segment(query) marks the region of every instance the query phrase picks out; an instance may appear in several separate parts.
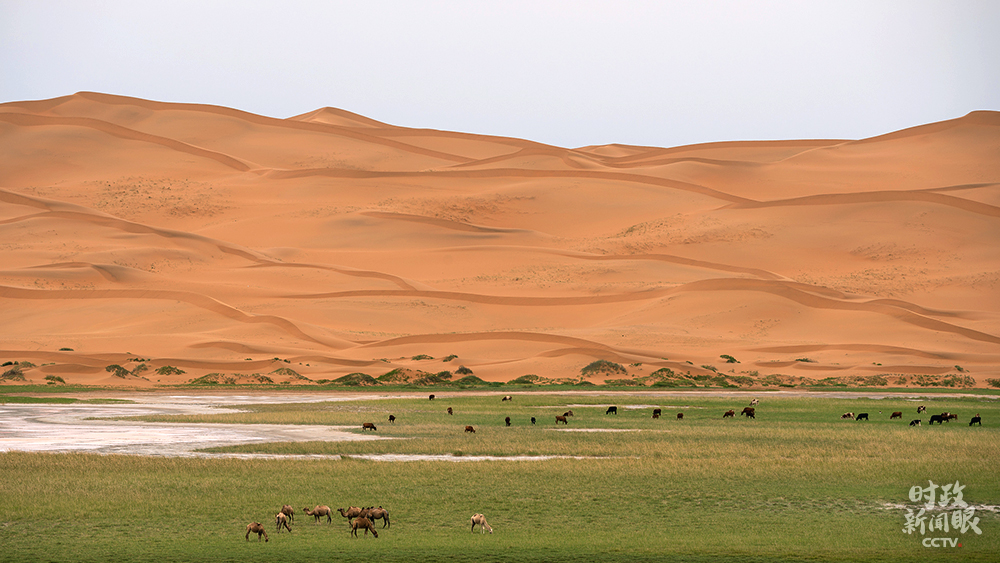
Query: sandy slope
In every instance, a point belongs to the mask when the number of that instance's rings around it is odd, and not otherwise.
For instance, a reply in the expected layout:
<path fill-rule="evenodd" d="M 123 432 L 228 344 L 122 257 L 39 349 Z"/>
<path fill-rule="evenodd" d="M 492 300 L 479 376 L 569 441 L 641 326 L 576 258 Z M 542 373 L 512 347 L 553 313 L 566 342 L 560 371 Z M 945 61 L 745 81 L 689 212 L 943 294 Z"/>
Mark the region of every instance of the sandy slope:
<path fill-rule="evenodd" d="M 163 103 L 90 92 L 49 100 L 0 104 L 0 361 L 28 361 L 39 366 L 22 371 L 29 382 L 56 375 L 68 382 L 113 385 L 179 383 L 210 373 L 249 376 L 288 367 L 314 382 L 360 371 L 376 377 L 398 367 L 435 372 L 466 366 L 482 379 L 507 381 L 529 373 L 548 378 L 580 378 L 580 368 L 599 358 L 621 363 L 636 377 L 663 367 L 704 375 L 709 365 L 732 375 L 781 374 L 817 378 L 884 374 L 971 375 L 980 387 L 1000 373 L 1000 114 L 986 111 L 868 139 L 717 143 L 669 148 L 614 145 L 564 149 L 517 139 L 401 128 L 330 107 L 279 120 L 215 106 Z M 151 370 L 119 378 L 104 370 L 108 364 L 137 365 L 142 358 Z M 160 376 L 153 369 L 170 365 L 186 373 Z M 727 365 L 723 353 L 741 361 Z"/>

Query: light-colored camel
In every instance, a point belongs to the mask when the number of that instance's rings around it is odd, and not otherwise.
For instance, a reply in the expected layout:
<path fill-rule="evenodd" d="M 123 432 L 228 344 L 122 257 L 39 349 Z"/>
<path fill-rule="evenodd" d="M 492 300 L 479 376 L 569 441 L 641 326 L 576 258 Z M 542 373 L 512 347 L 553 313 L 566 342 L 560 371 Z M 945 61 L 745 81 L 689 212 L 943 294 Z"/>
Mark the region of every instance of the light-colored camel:
<path fill-rule="evenodd" d="M 355 537 L 357 537 L 357 531 L 360 527 L 365 529 L 365 535 L 367 535 L 370 530 L 374 537 L 377 538 L 378 534 L 373 524 L 368 518 L 363 517 L 359 517 L 354 519 L 351 525 L 352 529 L 351 534 Z"/>
<path fill-rule="evenodd" d="M 318 505 L 311 511 L 307 508 L 303 508 L 303 512 L 310 516 L 314 516 L 316 522 L 320 522 L 321 516 L 327 516 L 328 522 L 332 522 L 332 510 L 328 506 L 324 505 Z"/>
<path fill-rule="evenodd" d="M 266 531 L 262 523 L 256 522 L 252 522 L 247 525 L 245 538 L 248 542 L 250 533 L 256 533 L 258 536 L 258 540 L 259 542 L 262 535 L 265 542 L 269 541 Z"/>
<path fill-rule="evenodd" d="M 282 512 L 278 512 L 275 517 L 277 532 L 275 533 L 281 533 L 282 527 L 286 528 L 291 533 L 291 529 L 289 525 L 289 521 L 287 515 Z"/>
<path fill-rule="evenodd" d="M 481 526 L 481 534 L 488 530 L 492 535 L 493 531 L 489 524 L 488 524 L 484 515 L 479 512 L 471 517 L 471 521 L 472 525 L 471 530 L 473 533 L 476 526 L 479 525 Z"/>
<path fill-rule="evenodd" d="M 281 508 L 280 512 L 286 515 L 290 522 L 294 522 L 294 510 L 292 506 L 286 504 Z"/>

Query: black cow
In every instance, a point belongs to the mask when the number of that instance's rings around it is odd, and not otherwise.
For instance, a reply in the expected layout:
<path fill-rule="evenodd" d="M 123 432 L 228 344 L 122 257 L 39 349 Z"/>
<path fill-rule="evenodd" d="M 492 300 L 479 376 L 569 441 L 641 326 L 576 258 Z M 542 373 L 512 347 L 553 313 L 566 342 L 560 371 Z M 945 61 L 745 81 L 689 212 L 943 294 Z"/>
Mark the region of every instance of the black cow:
<path fill-rule="evenodd" d="M 617 415 L 618 413 L 617 406 L 609 406 L 607 409 L 605 414 L 613 414 Z"/>
<path fill-rule="evenodd" d="M 977 416 L 972 417 L 971 422 L 970 420 L 969 426 L 971 426 L 975 424 L 977 424 L 981 426 L 981 418 L 979 415 L 975 415 Z"/>
<path fill-rule="evenodd" d="M 530 420 L 532 425 L 535 425 L 536 423 L 536 418 L 532 416 Z"/>
<path fill-rule="evenodd" d="M 868 413 L 859 413 L 854 420 L 859 421 L 863 420 L 868 421 L 869 417 Z"/>
<path fill-rule="evenodd" d="M 507 427 L 511 426 L 511 420 L 509 416 L 505 418 L 505 424 Z"/>
<path fill-rule="evenodd" d="M 741 416 L 747 416 L 748 419 L 755 419 L 755 409 L 752 407 L 745 407 L 741 413 Z"/>
<path fill-rule="evenodd" d="M 944 421 L 944 417 L 941 415 L 931 415 L 929 424 L 931 424 L 931 425 L 935 422 L 937 422 L 940 426 Z"/>

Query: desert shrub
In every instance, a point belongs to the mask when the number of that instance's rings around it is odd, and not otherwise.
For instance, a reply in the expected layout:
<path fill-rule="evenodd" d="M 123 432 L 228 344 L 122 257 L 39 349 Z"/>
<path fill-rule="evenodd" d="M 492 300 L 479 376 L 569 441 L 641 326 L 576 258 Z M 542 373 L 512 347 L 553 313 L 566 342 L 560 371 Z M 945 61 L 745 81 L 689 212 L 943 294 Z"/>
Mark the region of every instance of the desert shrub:
<path fill-rule="evenodd" d="M 457 358 L 458 356 L 454 354 L 451 354 L 442 359 L 443 362 L 449 362 Z"/>
<path fill-rule="evenodd" d="M 16 366 L 6 371 L 0 376 L 0 380 L 13 381 L 25 381 L 25 378 L 19 366 Z"/>
<path fill-rule="evenodd" d="M 450 380 L 453 378 L 453 374 L 449 371 L 445 370 L 437 373 L 436 376 L 437 377 L 443 380 Z"/>
<path fill-rule="evenodd" d="M 359 372 L 346 375 L 336 379 L 331 382 L 336 385 L 353 386 L 373 386 L 382 384 L 379 381 L 369 375 Z"/>
<path fill-rule="evenodd" d="M 613 386 L 645 386 L 641 381 L 633 379 L 607 379 L 603 381 L 606 385 Z"/>
<path fill-rule="evenodd" d="M 65 384 L 65 380 L 58 376 L 52 375 L 48 375 L 44 378 L 47 382 L 48 380 L 48 384 L 59 384 L 57 383 Z"/>
<path fill-rule="evenodd" d="M 487 382 L 476 376 L 472 375 L 469 375 L 453 382 L 454 385 L 469 386 L 485 385 L 489 385 L 492 383 Z"/>
<path fill-rule="evenodd" d="M 659 368 L 650 375 L 663 378 L 672 378 L 677 377 L 675 373 L 672 369 L 668 368 Z"/>
<path fill-rule="evenodd" d="M 412 360 L 416 361 L 423 360 L 429 360 L 433 359 L 433 357 L 425 354 L 421 354 L 413 357 L 412 356 Z"/>
<path fill-rule="evenodd" d="M 154 371 L 159 375 L 182 375 L 186 373 L 185 371 L 175 367 L 171 366 L 164 366 L 159 368 Z"/>
<path fill-rule="evenodd" d="M 621 374 L 627 374 L 627 369 L 620 364 L 601 359 L 591 363 L 580 370 L 583 375 L 608 374 L 610 375 Z"/>
<path fill-rule="evenodd" d="M 815 361 L 811 359 L 807 358 L 797 358 L 793 361 L 811 363 L 815 363 Z"/>
<path fill-rule="evenodd" d="M 74 349 L 72 348 L 67 347 L 63 347 L 58 350 L 60 351 L 74 351 Z"/>
<path fill-rule="evenodd" d="M 457 374 L 462 375 L 469 375 L 474 374 L 472 370 L 462 365 L 456 371 Z"/>
<path fill-rule="evenodd" d="M 508 384 L 535 384 L 541 381 L 543 379 L 539 376 L 534 374 L 528 374 L 519 377 L 508 382 Z"/>
<path fill-rule="evenodd" d="M 409 378 L 405 371 L 399 368 L 390 371 L 378 377 L 377 380 L 382 383 L 408 383 Z"/>
<path fill-rule="evenodd" d="M 1000 388 L 1000 379 L 992 378 L 988 378 L 987 377 L 986 382 L 989 386 L 997 388 Z"/>
<path fill-rule="evenodd" d="M 140 365 L 135 366 L 131 372 L 132 375 L 137 375 L 146 371 L 149 369 L 147 364 L 143 363 L 138 364 Z"/>
<path fill-rule="evenodd" d="M 732 356 L 727 354 L 719 355 L 721 356 L 719 357 L 723 359 L 728 363 L 740 363 L 737 359 Z"/>
<path fill-rule="evenodd" d="M 286 376 L 297 377 L 302 377 L 297 372 L 289 368 L 282 367 L 270 372 L 270 374 Z"/>
<path fill-rule="evenodd" d="M 130 371 L 117 364 L 113 364 L 105 367 L 105 371 L 110 373 L 116 377 L 123 378 L 127 378 L 131 373 Z"/>

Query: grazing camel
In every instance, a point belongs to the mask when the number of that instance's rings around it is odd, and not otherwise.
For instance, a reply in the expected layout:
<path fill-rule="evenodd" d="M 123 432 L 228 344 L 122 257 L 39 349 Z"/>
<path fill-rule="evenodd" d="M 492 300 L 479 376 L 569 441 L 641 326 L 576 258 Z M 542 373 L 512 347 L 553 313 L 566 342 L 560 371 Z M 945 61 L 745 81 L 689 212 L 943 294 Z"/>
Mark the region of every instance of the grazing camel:
<path fill-rule="evenodd" d="M 291 529 L 288 522 L 288 518 L 286 514 L 282 512 L 278 512 L 275 517 L 277 532 L 275 533 L 280 533 L 283 526 L 285 528 L 291 533 Z"/>
<path fill-rule="evenodd" d="M 555 423 L 558 424 L 559 422 L 563 422 L 564 424 L 568 425 L 568 421 L 566 416 L 557 416 L 559 415 L 555 416 Z"/>
<path fill-rule="evenodd" d="M 735 414 L 735 412 L 732 408 L 724 413 L 723 418 L 734 418 Z"/>
<path fill-rule="evenodd" d="M 380 506 L 377 508 L 369 508 L 365 515 L 373 524 L 375 520 L 383 519 L 383 528 L 387 527 L 391 527 L 388 511 Z"/>
<path fill-rule="evenodd" d="M 390 423 L 394 423 L 394 422 L 396 418 L 394 415 L 390 414 L 388 418 L 388 419 Z"/>
<path fill-rule="evenodd" d="M 247 525 L 245 538 L 248 542 L 250 533 L 256 533 L 258 536 L 258 540 L 259 542 L 262 535 L 265 542 L 269 541 L 266 531 L 264 527 L 261 523 L 257 522 L 252 522 Z"/>
<path fill-rule="evenodd" d="M 473 426 L 469 425 L 468 424 L 465 428 L 465 432 L 470 433 L 476 433 L 476 432 Z"/>
<path fill-rule="evenodd" d="M 378 534 L 370 520 L 364 517 L 359 517 L 354 519 L 351 525 L 352 529 L 351 534 L 355 537 L 357 537 L 357 531 L 360 527 L 365 529 L 365 537 L 370 530 L 374 537 L 377 538 Z"/>
<path fill-rule="evenodd" d="M 307 508 L 303 508 L 303 512 L 315 518 L 315 522 L 320 522 L 321 516 L 326 516 L 328 520 L 328 523 L 332 522 L 332 511 L 329 506 L 323 505 L 318 505 L 311 511 Z"/>
<path fill-rule="evenodd" d="M 377 427 L 373 423 L 369 422 L 365 422 L 364 424 L 363 422 L 362 430 L 368 430 L 377 431 Z"/>
<path fill-rule="evenodd" d="M 470 531 L 474 533 L 475 526 L 480 524 L 481 528 L 481 534 L 488 530 L 492 535 L 493 531 L 489 524 L 488 524 L 484 515 L 479 512 L 471 517 L 472 526 Z"/>
<path fill-rule="evenodd" d="M 291 505 L 286 504 L 281 508 L 280 512 L 286 515 L 290 522 L 294 522 L 294 510 Z"/>

